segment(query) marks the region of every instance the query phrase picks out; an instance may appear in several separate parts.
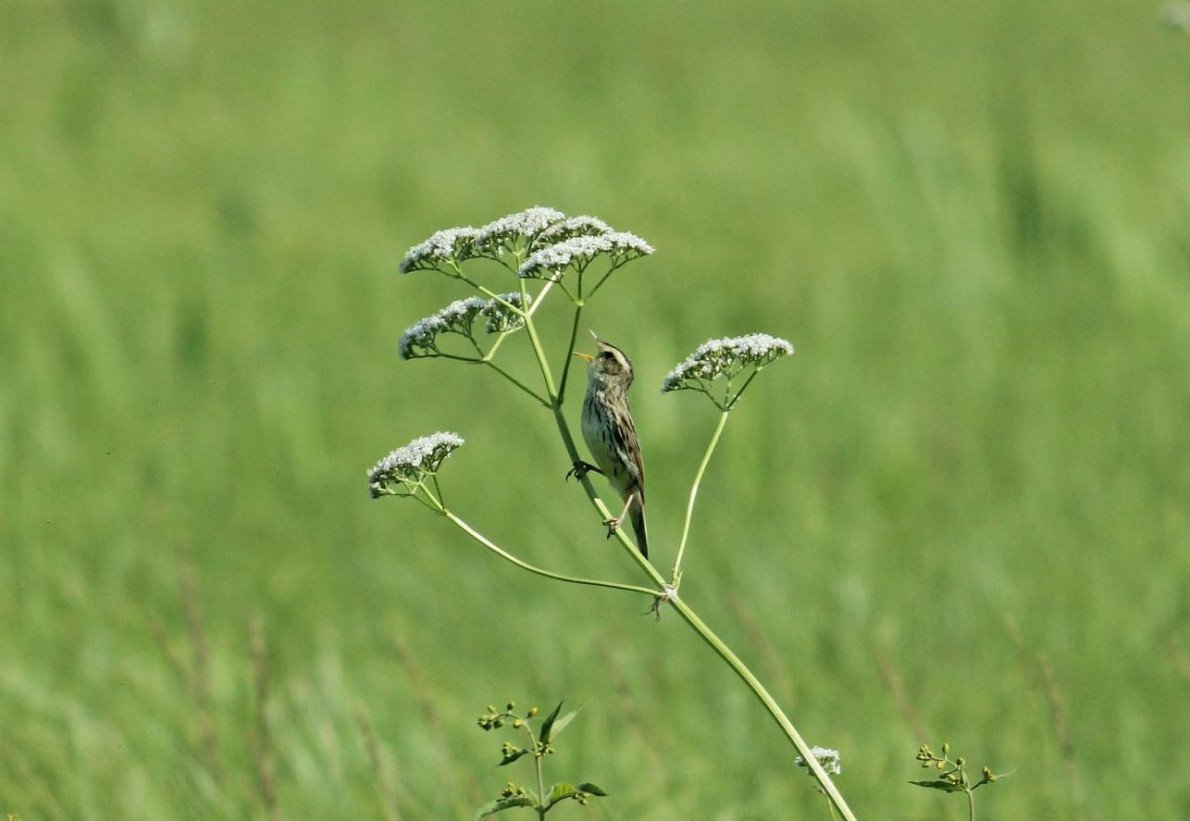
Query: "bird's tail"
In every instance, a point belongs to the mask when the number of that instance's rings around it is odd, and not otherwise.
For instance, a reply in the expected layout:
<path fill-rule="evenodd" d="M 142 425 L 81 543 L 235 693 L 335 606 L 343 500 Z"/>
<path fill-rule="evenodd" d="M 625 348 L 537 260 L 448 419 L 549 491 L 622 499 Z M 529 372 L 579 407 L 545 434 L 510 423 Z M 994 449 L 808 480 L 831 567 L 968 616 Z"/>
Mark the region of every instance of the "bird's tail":
<path fill-rule="evenodd" d="M 643 498 L 638 494 L 634 499 L 630 507 L 630 517 L 637 543 L 638 548 L 644 558 L 648 558 L 648 541 L 645 517 L 643 506 Z"/>

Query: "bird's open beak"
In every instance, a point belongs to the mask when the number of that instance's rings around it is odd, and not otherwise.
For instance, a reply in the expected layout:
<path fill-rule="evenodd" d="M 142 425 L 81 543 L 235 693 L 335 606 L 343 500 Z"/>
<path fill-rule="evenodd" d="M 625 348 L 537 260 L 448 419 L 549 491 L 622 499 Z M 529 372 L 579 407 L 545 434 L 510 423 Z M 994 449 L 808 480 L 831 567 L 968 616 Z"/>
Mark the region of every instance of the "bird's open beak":
<path fill-rule="evenodd" d="M 594 357 L 589 354 L 581 352 L 573 352 L 572 355 L 581 359 L 589 363 L 593 361 Z"/>

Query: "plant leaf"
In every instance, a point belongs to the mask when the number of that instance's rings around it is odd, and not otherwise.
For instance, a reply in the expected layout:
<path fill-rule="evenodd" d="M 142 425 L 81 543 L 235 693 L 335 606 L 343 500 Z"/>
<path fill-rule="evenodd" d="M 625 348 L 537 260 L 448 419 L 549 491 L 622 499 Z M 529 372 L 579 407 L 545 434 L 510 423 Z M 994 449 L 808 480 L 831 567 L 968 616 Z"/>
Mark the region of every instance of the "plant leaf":
<path fill-rule="evenodd" d="M 528 754 L 529 750 L 526 748 L 521 748 L 501 760 L 498 766 L 504 766 L 515 761 L 524 755 Z"/>
<path fill-rule="evenodd" d="M 562 707 L 564 702 L 559 702 L 552 712 L 544 719 L 540 729 L 539 740 L 543 746 L 549 743 L 553 726 Z"/>
<path fill-rule="evenodd" d="M 581 711 L 582 707 L 580 707 L 555 720 L 552 725 L 552 735 L 555 739 L 563 730 L 577 715 Z"/>
<path fill-rule="evenodd" d="M 534 807 L 534 800 L 530 797 L 526 795 L 497 799 L 482 806 L 478 809 L 473 817 L 473 821 L 489 816 L 504 810 L 516 807 Z"/>
<path fill-rule="evenodd" d="M 607 792 L 597 785 L 590 782 L 582 782 L 577 785 L 578 791 L 601 797 L 608 796 Z"/>
<path fill-rule="evenodd" d="M 546 802 L 546 808 L 550 807 L 559 802 L 574 796 L 578 791 L 574 785 L 567 783 L 558 783 L 551 786 L 548 798 Z"/>
<path fill-rule="evenodd" d="M 961 792 L 963 787 L 944 780 L 936 780 L 932 781 L 911 781 L 907 783 L 919 786 L 949 792 Z"/>

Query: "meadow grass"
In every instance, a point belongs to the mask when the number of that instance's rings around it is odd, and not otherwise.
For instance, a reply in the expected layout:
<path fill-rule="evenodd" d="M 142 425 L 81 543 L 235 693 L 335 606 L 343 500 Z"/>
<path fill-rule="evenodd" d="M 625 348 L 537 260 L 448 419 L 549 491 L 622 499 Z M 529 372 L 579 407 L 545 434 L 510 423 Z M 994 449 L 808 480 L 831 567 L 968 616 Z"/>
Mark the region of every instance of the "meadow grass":
<path fill-rule="evenodd" d="M 958 818 L 959 804 L 912 787 L 919 744 L 944 742 L 1012 777 L 978 795 L 987 818 L 1177 818 L 1190 806 L 1187 591 L 1190 535 L 1190 109 L 1185 105 L 1190 38 L 1156 25 L 1156 8 L 1132 2 L 734 4 L 696 10 L 679 3 L 325 4 L 17 3 L 0 8 L 0 809 L 29 818 L 465 817 L 505 782 L 474 719 L 491 702 L 585 705 L 556 766 L 599 782 L 612 796 L 584 810 L 594 818 L 780 818 L 826 814 L 787 746 L 746 692 L 673 617 L 656 623 L 623 594 L 574 592 L 513 571 L 413 504 L 369 501 L 363 471 L 391 447 L 433 430 L 459 430 L 469 443 L 445 468 L 461 515 L 532 561 L 572 573 L 636 579 L 586 508 L 547 415 L 486 372 L 395 358 L 401 330 L 462 293 L 434 274 L 396 274 L 404 250 L 440 226 L 481 222 L 536 203 L 599 216 L 650 241 L 659 253 L 618 273 L 586 320 L 637 364 L 633 406 L 648 465 L 651 538 L 662 567 L 672 558 L 689 483 L 715 415 L 696 397 L 658 393 L 663 374 L 705 338 L 763 330 L 791 339 L 799 353 L 764 374 L 733 417 L 702 488 L 681 592 L 765 681 L 810 743 L 842 750 L 840 788 L 860 818 Z"/>

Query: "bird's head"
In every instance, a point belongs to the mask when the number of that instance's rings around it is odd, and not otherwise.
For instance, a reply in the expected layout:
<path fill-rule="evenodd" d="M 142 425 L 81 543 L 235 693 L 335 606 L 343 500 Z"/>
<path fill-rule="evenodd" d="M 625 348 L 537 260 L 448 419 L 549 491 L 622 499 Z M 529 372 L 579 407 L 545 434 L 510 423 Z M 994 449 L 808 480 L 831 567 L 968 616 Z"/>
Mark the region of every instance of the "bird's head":
<path fill-rule="evenodd" d="M 589 372 L 592 383 L 605 387 L 614 386 L 627 390 L 634 378 L 632 362 L 620 349 L 596 337 L 596 354 L 592 355 L 576 351 L 574 355 L 589 363 Z"/>

